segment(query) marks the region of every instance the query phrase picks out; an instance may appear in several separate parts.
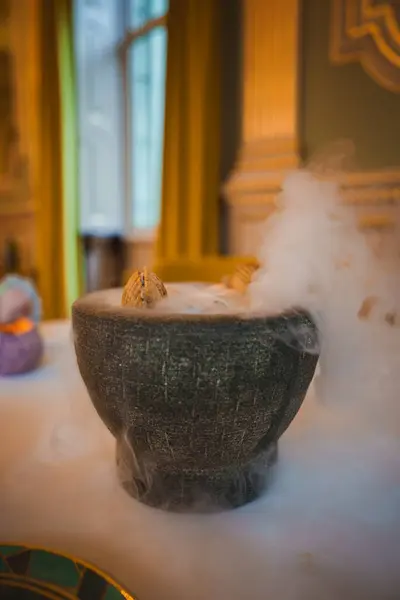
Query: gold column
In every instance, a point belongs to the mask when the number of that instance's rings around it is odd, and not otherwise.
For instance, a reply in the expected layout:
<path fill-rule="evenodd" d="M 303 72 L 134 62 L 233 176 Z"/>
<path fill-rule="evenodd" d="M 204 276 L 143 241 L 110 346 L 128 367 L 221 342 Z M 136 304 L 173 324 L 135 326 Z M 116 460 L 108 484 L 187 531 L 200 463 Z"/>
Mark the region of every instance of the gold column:
<path fill-rule="evenodd" d="M 271 206 L 282 179 L 283 171 L 298 166 L 298 84 L 299 58 L 299 0 L 244 0 L 243 118 L 242 131 L 242 143 L 236 167 L 225 187 L 225 195 L 231 210 L 231 221 L 237 220 L 237 207 L 250 204 L 253 211 L 253 218 L 258 218 L 260 212 L 266 217 L 268 212 L 266 205 Z M 231 222 L 231 238 L 238 228 Z M 238 246 L 233 238 L 230 248 L 235 250 Z"/>

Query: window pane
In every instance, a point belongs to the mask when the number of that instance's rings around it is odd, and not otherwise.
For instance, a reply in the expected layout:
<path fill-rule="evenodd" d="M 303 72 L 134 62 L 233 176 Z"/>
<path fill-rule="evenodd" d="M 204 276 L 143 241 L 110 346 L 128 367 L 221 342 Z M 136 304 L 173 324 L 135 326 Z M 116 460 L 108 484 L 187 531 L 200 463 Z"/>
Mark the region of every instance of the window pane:
<path fill-rule="evenodd" d="M 131 94 L 132 104 L 131 108 L 132 140 L 132 206 L 133 221 L 132 226 L 136 229 L 146 229 L 155 227 L 159 224 L 161 200 L 164 122 L 165 88 L 167 33 L 165 27 L 159 27 L 134 41 L 130 49 L 130 58 Z"/>
<path fill-rule="evenodd" d="M 131 29 L 135 29 L 144 25 L 149 20 L 163 16 L 167 13 L 169 1 L 167 0 L 130 0 L 130 21 L 129 26 Z"/>

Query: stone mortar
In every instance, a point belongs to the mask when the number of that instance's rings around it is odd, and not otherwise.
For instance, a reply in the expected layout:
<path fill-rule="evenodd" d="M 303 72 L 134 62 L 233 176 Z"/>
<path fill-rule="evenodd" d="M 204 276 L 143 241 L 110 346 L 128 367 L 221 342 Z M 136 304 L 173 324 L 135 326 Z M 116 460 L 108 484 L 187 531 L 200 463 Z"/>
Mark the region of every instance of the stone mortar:
<path fill-rule="evenodd" d="M 271 317 L 232 315 L 177 315 L 108 306 L 101 303 L 101 293 L 94 293 L 75 302 L 72 313 L 76 355 L 80 372 L 96 411 L 117 440 L 117 462 L 121 482 L 130 494 L 146 504 L 170 510 L 206 511 L 238 507 L 258 497 L 266 487 L 277 455 L 277 442 L 299 410 L 313 376 L 317 362 L 317 328 L 306 313 L 298 312 Z"/>

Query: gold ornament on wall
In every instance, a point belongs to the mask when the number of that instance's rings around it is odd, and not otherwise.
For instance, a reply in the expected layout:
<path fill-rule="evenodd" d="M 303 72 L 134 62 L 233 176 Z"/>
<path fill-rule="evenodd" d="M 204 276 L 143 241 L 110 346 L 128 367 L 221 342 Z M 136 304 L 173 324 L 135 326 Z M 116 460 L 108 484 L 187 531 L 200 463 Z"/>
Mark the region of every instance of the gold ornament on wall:
<path fill-rule="evenodd" d="M 381 86 L 393 92 L 400 93 L 400 0 L 331 0 L 332 6 L 330 52 L 332 62 L 336 64 L 344 64 L 352 62 L 360 62 L 365 71 Z"/>

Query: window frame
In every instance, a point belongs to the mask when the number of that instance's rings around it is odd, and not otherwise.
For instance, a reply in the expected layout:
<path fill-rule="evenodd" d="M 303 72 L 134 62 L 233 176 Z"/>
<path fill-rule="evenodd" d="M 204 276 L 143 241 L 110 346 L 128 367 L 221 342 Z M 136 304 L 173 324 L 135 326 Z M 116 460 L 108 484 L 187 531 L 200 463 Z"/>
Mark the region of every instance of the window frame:
<path fill-rule="evenodd" d="M 118 47 L 118 52 L 120 63 L 122 83 L 123 117 L 124 131 L 123 136 L 124 158 L 123 164 L 124 178 L 125 219 L 127 224 L 125 238 L 129 242 L 151 242 L 155 240 L 158 227 L 146 229 L 140 228 L 135 228 L 133 224 L 133 208 L 134 202 L 132 180 L 132 101 L 129 68 L 129 51 L 134 42 L 148 34 L 156 28 L 165 27 L 168 36 L 168 18 L 169 8 L 167 8 L 167 12 L 161 16 L 149 19 L 142 25 L 136 28 L 129 27 L 130 4 L 136 0 L 124 0 L 124 11 L 123 20 L 124 26 L 122 39 Z"/>

